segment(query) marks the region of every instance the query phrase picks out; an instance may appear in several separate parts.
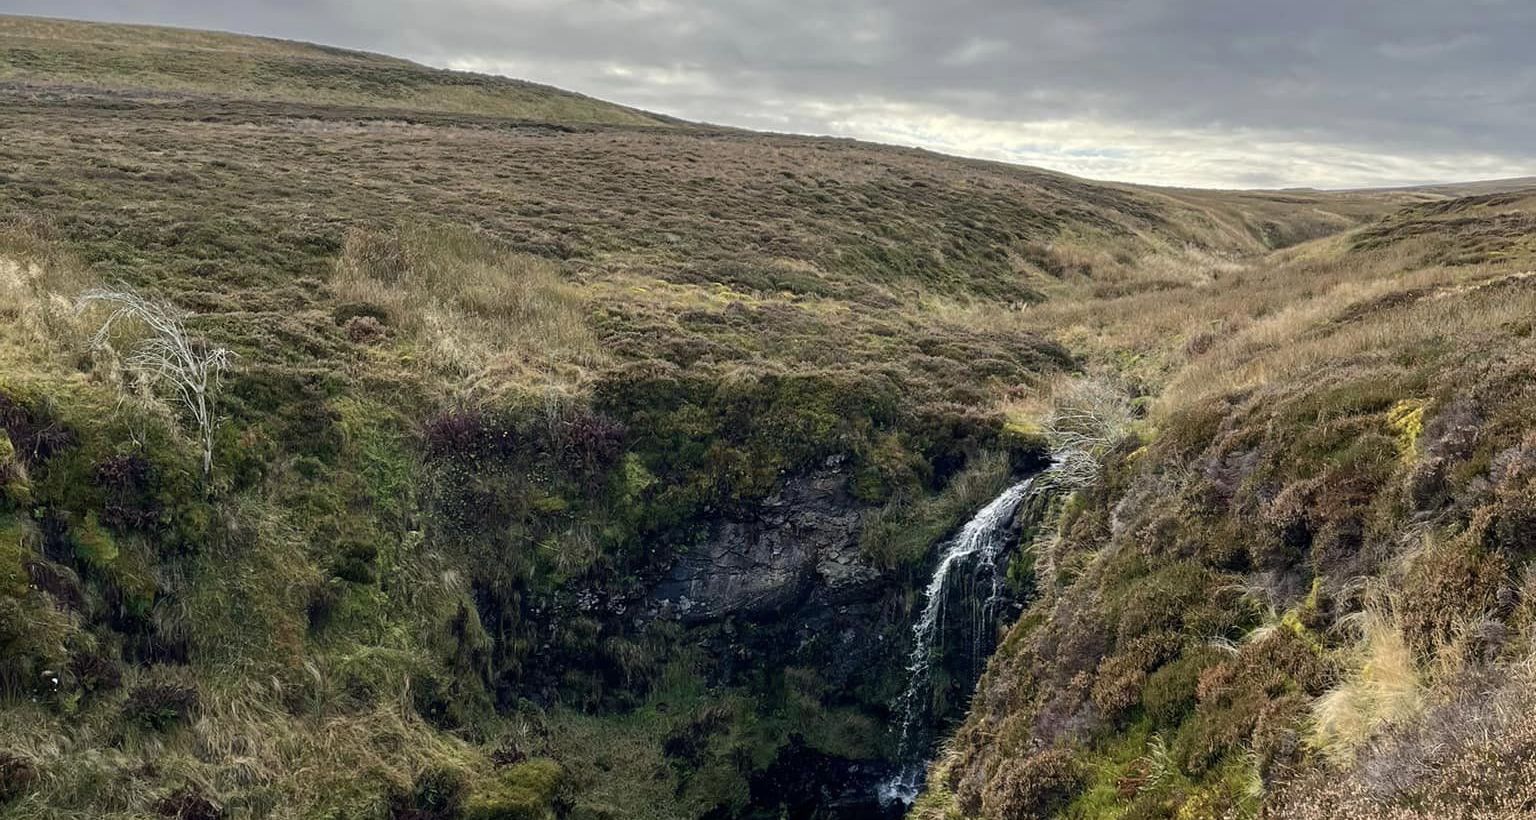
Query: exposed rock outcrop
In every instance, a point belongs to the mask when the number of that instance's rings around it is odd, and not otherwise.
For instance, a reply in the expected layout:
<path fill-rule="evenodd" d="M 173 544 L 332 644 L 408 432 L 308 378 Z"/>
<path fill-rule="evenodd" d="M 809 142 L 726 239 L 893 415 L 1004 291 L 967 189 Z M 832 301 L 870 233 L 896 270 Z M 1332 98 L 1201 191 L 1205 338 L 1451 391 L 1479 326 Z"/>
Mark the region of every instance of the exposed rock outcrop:
<path fill-rule="evenodd" d="M 865 599 L 882 580 L 878 571 L 859 554 L 859 508 L 847 490 L 848 477 L 835 458 L 813 474 L 790 479 L 748 517 L 726 519 L 716 524 L 708 540 L 681 557 L 653 594 L 664 613 L 674 614 L 687 622 L 698 623 L 734 616 L 760 619 L 809 603 L 837 605 Z"/>

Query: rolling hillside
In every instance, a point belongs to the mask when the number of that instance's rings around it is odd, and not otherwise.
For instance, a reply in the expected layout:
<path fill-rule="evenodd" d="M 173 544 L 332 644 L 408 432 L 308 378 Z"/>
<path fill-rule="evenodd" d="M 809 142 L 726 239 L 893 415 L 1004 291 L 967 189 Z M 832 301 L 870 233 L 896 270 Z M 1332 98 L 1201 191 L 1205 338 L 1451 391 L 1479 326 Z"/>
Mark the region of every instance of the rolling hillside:
<path fill-rule="evenodd" d="M 35 93 L 69 94 L 88 89 L 147 99 L 171 100 L 197 97 L 483 115 L 541 122 L 664 125 L 668 119 L 550 87 L 498 77 L 433 69 L 396 58 L 298 42 L 170 28 L 101 24 L 3 15 L 0 19 L 0 82 Z"/>
<path fill-rule="evenodd" d="M 1342 817 L 1373 801 L 1434 817 L 1488 753 L 1529 761 L 1519 668 L 1528 629 L 1525 584 L 1532 198 L 1518 191 L 1230 192 L 1143 188 L 873 144 L 708 128 L 511 80 L 438 71 L 386 57 L 236 35 L 0 17 L 0 662 L 0 812 L 6 817 L 777 818 L 878 816 L 873 785 L 899 763 L 893 706 L 905 687 L 911 626 L 939 543 L 1008 484 L 1045 466 L 1068 432 L 1090 442 L 1092 469 L 1040 532 L 1016 533 L 1009 546 L 1006 632 L 973 700 L 966 659 L 944 658 L 931 709 L 946 744 L 915 817 L 1254 817 L 1260 808 Z M 131 296 L 184 312 L 190 359 L 224 347 L 209 471 L 179 393 L 130 355 L 147 336 L 131 321 L 97 333 Z M 1490 749 L 1448 727 L 1459 714 L 1503 720 L 1509 745 Z M 1438 774 L 1384 784 L 1378 772 L 1411 758 Z M 1520 799 L 1490 787 L 1488 807 Z"/>

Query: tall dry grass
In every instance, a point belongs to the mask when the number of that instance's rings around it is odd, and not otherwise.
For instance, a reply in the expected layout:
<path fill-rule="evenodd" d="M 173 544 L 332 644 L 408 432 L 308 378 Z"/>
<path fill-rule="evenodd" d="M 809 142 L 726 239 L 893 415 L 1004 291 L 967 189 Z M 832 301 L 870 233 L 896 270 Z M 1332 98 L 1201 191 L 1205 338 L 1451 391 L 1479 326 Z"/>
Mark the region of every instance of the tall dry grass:
<path fill-rule="evenodd" d="M 11 358 L 14 364 L 38 364 L 37 356 L 52 356 L 86 349 L 86 332 L 74 309 L 74 298 L 92 283 L 92 276 L 77 259 L 57 249 L 56 245 L 27 225 L 0 226 L 0 357 Z"/>
<path fill-rule="evenodd" d="M 63 718 L 44 708 L 20 706 L 0 711 L 0 732 L 10 753 L 34 762 L 42 776 L 23 798 L 7 806 L 6 816 L 20 820 L 74 818 L 125 818 L 153 816 L 172 785 L 191 789 L 224 808 L 227 816 L 298 818 L 319 807 L 328 807 L 333 816 L 385 816 L 389 787 L 405 791 L 423 769 L 439 766 L 477 774 L 489 771 L 484 756 L 467 744 L 433 728 L 414 714 L 407 687 L 365 711 L 296 718 L 275 696 L 270 684 L 258 680 L 230 689 L 202 689 L 200 713 L 191 724 L 166 737 L 122 731 L 107 709 L 91 709 L 73 718 Z M 127 682 L 131 684 L 148 673 L 132 669 Z"/>
<path fill-rule="evenodd" d="M 1504 269 L 1429 268 L 1393 278 L 1343 281 L 1247 325 L 1183 369 L 1172 379 L 1161 401 L 1164 406 L 1180 406 L 1215 394 L 1255 388 L 1292 379 L 1326 364 L 1366 356 L 1385 357 L 1431 349 L 1453 339 L 1472 340 L 1530 316 L 1536 307 L 1536 293 L 1527 288 L 1497 288 L 1499 284 L 1527 274 L 1517 266 Z"/>
<path fill-rule="evenodd" d="M 1424 706 L 1426 681 L 1409 646 L 1398 618 L 1390 606 L 1376 605 L 1363 610 L 1351 619 L 1358 633 L 1357 641 L 1350 653 L 1351 671 L 1345 679 L 1314 702 L 1309 740 L 1313 746 L 1337 763 L 1348 763 L 1359 749 L 1386 727 L 1401 724 L 1416 716 Z"/>
<path fill-rule="evenodd" d="M 587 371 L 605 358 L 587 318 L 587 304 L 581 292 L 562 279 L 555 262 L 507 250 L 470 229 L 409 226 L 386 232 L 353 231 L 349 233 L 331 285 L 339 301 L 382 313 L 390 332 L 402 337 L 429 368 L 453 378 L 466 380 L 472 388 L 494 392 L 511 384 L 574 390 L 585 384 Z"/>
<path fill-rule="evenodd" d="M 1536 777 L 1529 762 L 1536 758 L 1536 660 L 1528 656 L 1462 681 L 1463 685 L 1429 705 L 1420 719 L 1388 732 L 1360 750 L 1351 765 L 1314 771 L 1284 785 L 1270 809 L 1270 816 L 1310 820 L 1501 820 L 1530 817 L 1536 801 Z"/>
<path fill-rule="evenodd" d="M 1161 394 L 1156 407 L 1166 411 L 1220 393 L 1251 389 L 1295 377 L 1329 361 L 1369 354 L 1397 354 L 1459 333 L 1491 332 L 1532 308 L 1530 289 L 1497 290 L 1492 287 L 1529 274 L 1530 264 L 1515 260 L 1468 266 L 1434 265 L 1439 239 L 1425 236 L 1367 252 L 1353 250 L 1347 236 L 1322 239 L 1262 257 L 1241 257 L 1192 247 L 1166 248 L 1044 286 L 1050 298 L 1044 303 L 1017 308 L 924 300 L 924 309 L 957 321 L 1043 333 L 1060 341 L 1087 363 L 1111 369 Z"/>

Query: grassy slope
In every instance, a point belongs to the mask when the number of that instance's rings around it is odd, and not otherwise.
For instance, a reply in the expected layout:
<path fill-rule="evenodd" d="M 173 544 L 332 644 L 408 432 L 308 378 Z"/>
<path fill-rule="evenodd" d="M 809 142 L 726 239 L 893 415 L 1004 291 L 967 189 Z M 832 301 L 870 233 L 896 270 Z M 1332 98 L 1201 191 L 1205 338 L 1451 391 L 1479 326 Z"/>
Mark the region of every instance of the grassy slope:
<path fill-rule="evenodd" d="M 1008 634 L 918 816 L 1252 817 L 1262 805 L 1285 817 L 1502 817 L 1528 801 L 1533 732 L 1523 718 L 1530 646 L 1530 475 L 1533 299 L 1529 281 L 1536 257 L 1529 240 L 1536 196 L 1528 190 L 1417 204 L 1372 225 L 1219 270 L 1199 285 L 1086 304 L 1049 304 L 1045 322 L 1065 328 L 1157 395 L 1138 433 L 1106 455 L 1100 483 L 1071 503 L 1058 541 L 1040 544 L 1042 596 Z"/>
<path fill-rule="evenodd" d="M 679 816 L 743 803 L 746 774 L 808 726 L 831 727 L 825 751 L 849 753 L 880 740 L 809 675 L 720 690 L 701 687 L 711 669 L 676 636 L 566 607 L 588 589 L 621 594 L 666 560 L 654 551 L 720 508 L 760 499 L 780 476 L 833 453 L 850 454 L 871 505 L 932 496 L 958 467 L 1006 444 L 1001 422 L 1078 362 L 1111 369 L 1146 391 L 1174 385 L 1167 417 L 1206 398 L 1239 363 L 1289 378 L 1270 341 L 1350 300 L 1391 294 L 1401 242 L 1417 222 L 1457 218 L 1427 206 L 1350 240 L 1383 246 L 1364 252 L 1328 239 L 1261 262 L 1256 255 L 1366 221 L 1423 195 L 1262 194 L 1155 190 L 1093 184 L 1046 172 L 847 142 L 676 128 L 630 128 L 642 115 L 523 84 L 433 72 L 382 58 L 220 35 L 0 19 L 0 58 L 13 72 L 0 125 L 0 261 L 14 318 L 0 334 L 11 456 L 2 526 L 33 584 L 5 610 L 14 660 L 5 667 L 7 772 L 37 771 L 40 786 L 12 808 L 20 816 L 138 816 L 180 793 L 258 812 L 360 814 L 431 802 L 436 776 L 491 795 L 503 778 L 538 798 L 541 772 L 492 764 L 525 754 L 552 756 L 568 769 L 556 803 L 620 816 Z M 111 362 L 82 355 L 79 322 L 46 306 L 91 281 L 120 281 L 196 310 L 194 331 L 238 351 L 212 499 L 201 502 L 185 445 L 155 406 L 115 413 Z M 45 456 L 37 430 L 68 430 L 59 454 Z M 37 674 L 68 663 L 60 690 L 38 689 Z M 231 67 L 208 88 L 186 72 L 207 65 Z M 1502 238 L 1482 236 L 1471 253 L 1515 253 Z M 1353 253 L 1372 254 L 1374 278 L 1356 276 Z M 687 767 L 661 752 L 686 740 Z M 615 453 L 604 424 L 627 428 Z"/>
<path fill-rule="evenodd" d="M 483 115 L 544 122 L 664 125 L 667 119 L 551 87 L 497 77 L 433 69 L 399 59 L 297 42 L 179 29 L 101 24 L 9 16 L 0 18 L 0 82 L 67 91 L 72 88 L 112 89 L 121 93 L 171 99 L 192 96 Z"/>

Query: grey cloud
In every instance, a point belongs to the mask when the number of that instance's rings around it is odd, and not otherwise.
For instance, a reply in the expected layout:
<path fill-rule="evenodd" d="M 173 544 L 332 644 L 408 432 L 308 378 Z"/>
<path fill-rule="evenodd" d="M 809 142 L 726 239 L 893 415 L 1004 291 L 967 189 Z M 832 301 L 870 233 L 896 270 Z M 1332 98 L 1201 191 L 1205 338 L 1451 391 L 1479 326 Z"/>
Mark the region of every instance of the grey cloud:
<path fill-rule="evenodd" d="M 99 0 L 0 0 L 0 7 L 22 12 L 232 29 L 389 52 L 435 64 L 501 71 L 691 118 L 751 126 L 921 142 L 945 150 L 1037 162 L 1075 172 L 1184 184 L 1370 184 L 1426 181 L 1449 175 L 1530 173 L 1536 166 L 1536 5 L 1522 0 L 1305 0 L 1261 4 L 1226 0 L 571 0 Z M 1046 126 L 1055 122 L 1080 126 L 1064 135 Z"/>

